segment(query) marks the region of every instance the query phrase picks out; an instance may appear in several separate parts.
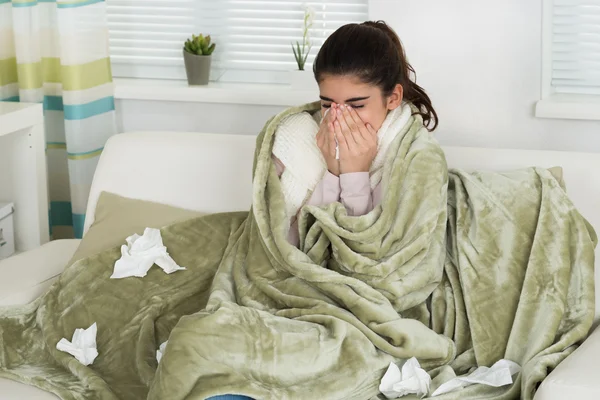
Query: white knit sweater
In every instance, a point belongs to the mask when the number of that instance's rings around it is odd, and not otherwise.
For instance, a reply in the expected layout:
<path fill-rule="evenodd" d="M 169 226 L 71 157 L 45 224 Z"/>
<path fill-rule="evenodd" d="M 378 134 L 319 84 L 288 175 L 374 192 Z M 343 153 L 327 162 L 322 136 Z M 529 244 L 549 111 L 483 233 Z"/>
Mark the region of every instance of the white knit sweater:
<path fill-rule="evenodd" d="M 273 153 L 284 165 L 285 169 L 281 177 L 281 183 L 286 205 L 287 216 L 291 219 L 308 200 L 317 185 L 323 177 L 327 169 L 325 160 L 316 142 L 321 116 L 319 112 L 312 116 L 305 111 L 288 117 L 281 122 L 275 134 Z M 375 188 L 381 181 L 383 174 L 383 167 L 387 151 L 391 143 L 407 124 L 412 114 L 410 104 L 405 104 L 389 112 L 382 126 L 378 132 L 378 151 L 370 169 L 370 179 L 371 189 Z"/>

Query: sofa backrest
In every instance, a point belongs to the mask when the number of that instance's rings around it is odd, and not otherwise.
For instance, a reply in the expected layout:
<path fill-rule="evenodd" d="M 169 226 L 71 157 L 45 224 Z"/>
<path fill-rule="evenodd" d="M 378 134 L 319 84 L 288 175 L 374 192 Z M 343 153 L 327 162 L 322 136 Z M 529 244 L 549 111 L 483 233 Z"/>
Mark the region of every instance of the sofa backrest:
<path fill-rule="evenodd" d="M 94 213 L 99 195 L 103 190 L 127 197 L 152 201 L 188 209 L 211 213 L 219 212 L 248 210 L 251 203 L 252 173 L 252 165 L 256 138 L 251 136 L 170 132 L 142 132 L 115 135 L 109 139 L 101 156 L 95 173 L 89 197 L 84 228 L 84 236 L 93 221 Z"/>

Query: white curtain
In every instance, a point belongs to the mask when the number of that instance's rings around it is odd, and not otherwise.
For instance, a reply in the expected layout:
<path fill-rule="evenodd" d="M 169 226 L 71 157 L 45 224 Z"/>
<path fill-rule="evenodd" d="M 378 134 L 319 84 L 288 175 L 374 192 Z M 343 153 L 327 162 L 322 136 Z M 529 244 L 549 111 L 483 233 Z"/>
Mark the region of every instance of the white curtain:
<path fill-rule="evenodd" d="M 81 237 L 90 185 L 101 152 L 107 139 L 116 132 L 112 78 L 108 48 L 108 33 L 105 1 L 99 0 L 0 0 L 0 101 L 43 102 L 45 115 L 50 198 L 50 218 L 53 237 Z"/>

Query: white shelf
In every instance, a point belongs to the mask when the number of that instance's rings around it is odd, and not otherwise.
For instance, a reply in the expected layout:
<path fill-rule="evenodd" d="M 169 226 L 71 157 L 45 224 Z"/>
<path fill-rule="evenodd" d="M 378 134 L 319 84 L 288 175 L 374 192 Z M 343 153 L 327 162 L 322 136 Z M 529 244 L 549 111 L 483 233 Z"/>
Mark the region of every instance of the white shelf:
<path fill-rule="evenodd" d="M 191 102 L 228 104 L 240 104 L 282 106 L 292 106 L 319 100 L 319 93 L 316 82 L 313 87 L 300 90 L 294 89 L 290 85 L 257 84 L 211 83 L 205 86 L 188 86 L 187 81 L 148 79 L 125 79 L 119 78 L 114 80 L 116 99 Z"/>
<path fill-rule="evenodd" d="M 555 94 L 547 98 L 539 101 L 536 104 L 535 116 L 541 118 L 571 119 L 588 120 L 600 120 L 600 95 L 584 95 L 562 94 Z"/>
<path fill-rule="evenodd" d="M 15 246 L 18 253 L 35 248 L 49 241 L 48 200 L 47 173 L 45 151 L 45 142 L 43 108 L 41 104 L 5 102 L 0 102 L 0 200 L 8 201 L 14 203 Z"/>
<path fill-rule="evenodd" d="M 10 102 L 0 102 L 0 136 L 13 133 L 19 130 L 24 129 L 43 122 L 43 108 L 41 104 Z"/>

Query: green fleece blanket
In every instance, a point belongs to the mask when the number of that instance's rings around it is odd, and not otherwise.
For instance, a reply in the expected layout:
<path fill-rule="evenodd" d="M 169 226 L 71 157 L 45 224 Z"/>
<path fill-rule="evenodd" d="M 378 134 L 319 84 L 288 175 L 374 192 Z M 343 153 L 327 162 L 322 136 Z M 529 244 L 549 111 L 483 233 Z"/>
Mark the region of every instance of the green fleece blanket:
<path fill-rule="evenodd" d="M 317 110 L 317 103 L 287 110 L 269 121 L 258 138 L 254 169 L 253 207 L 249 213 L 212 214 L 162 229 L 163 240 L 173 258 L 188 269 L 169 275 L 154 267 L 145 278 L 109 279 L 120 250 L 113 249 L 80 261 L 67 268 L 50 291 L 28 306 L 0 309 L 0 375 L 54 392 L 62 399 L 149 400 L 203 399 L 216 394 L 237 393 L 260 399 L 367 399 L 380 397 L 378 385 L 388 365 L 415 356 L 434 379 L 431 391 L 449 378 L 506 357 L 524 367 L 513 385 L 497 388 L 475 385 L 437 398 L 441 399 L 531 399 L 539 382 L 586 337 L 594 315 L 594 260 L 595 234 L 548 171 L 536 168 L 506 174 L 447 172 L 444 154 L 416 115 L 390 146 L 384 167 L 382 204 L 363 217 L 350 217 L 339 202 L 323 208 L 304 206 L 299 217 L 300 250 L 286 242 L 287 225 L 280 183 L 270 157 L 275 129 L 289 113 Z M 57 341 L 97 322 L 97 359 L 88 368 L 56 348 Z M 160 366 L 154 357 L 157 347 L 169 338 Z"/>

